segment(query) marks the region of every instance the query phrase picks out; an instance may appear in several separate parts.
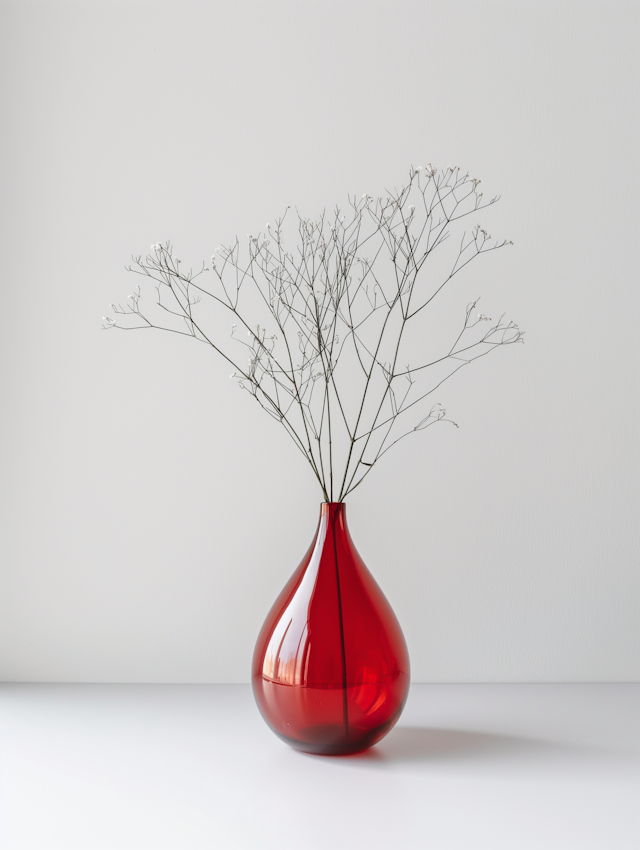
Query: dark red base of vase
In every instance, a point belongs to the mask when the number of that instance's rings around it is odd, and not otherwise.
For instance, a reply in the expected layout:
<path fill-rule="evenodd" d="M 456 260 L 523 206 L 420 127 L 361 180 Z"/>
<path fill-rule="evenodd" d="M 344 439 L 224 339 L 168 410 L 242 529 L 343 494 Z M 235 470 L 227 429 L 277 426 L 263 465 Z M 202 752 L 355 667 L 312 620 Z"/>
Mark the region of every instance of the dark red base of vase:
<path fill-rule="evenodd" d="M 379 742 L 389 731 L 395 723 L 386 723 L 375 729 L 355 736 L 354 740 L 345 739 L 344 726 L 318 726 L 300 730 L 300 739 L 295 739 L 276 733 L 279 738 L 293 748 L 299 751 L 316 755 L 336 756 L 351 755 L 362 752 Z"/>
<path fill-rule="evenodd" d="M 393 727 L 399 718 L 404 707 L 409 689 L 409 677 L 400 673 L 390 682 L 378 682 L 371 685 L 332 689 L 282 685 L 268 681 L 257 675 L 253 680 L 254 695 L 260 711 L 266 723 L 281 740 L 299 751 L 324 755 L 346 755 L 363 751 L 379 742 Z"/>

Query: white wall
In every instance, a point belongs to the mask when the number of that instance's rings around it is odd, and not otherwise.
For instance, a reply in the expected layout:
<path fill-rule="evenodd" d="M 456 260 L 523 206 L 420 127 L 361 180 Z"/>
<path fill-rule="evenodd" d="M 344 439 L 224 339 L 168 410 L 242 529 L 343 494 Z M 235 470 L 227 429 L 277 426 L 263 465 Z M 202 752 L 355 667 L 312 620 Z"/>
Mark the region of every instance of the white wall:
<path fill-rule="evenodd" d="M 435 428 L 402 445 L 348 502 L 354 541 L 399 614 L 409 643 L 415 681 L 628 681 L 640 677 L 638 538 L 638 127 L 637 2 L 299 2 L 127 2 L 5 2 L 2 7 L 4 213 L 3 224 L 3 521 L 0 614 L 0 679 L 17 681 L 246 682 L 253 643 L 265 613 L 312 538 L 321 497 L 308 470 L 278 430 L 228 379 L 229 368 L 189 341 L 157 333 L 104 333 L 98 329 L 110 302 L 127 297 L 133 283 L 122 266 L 153 242 L 171 237 L 181 256 L 197 265 L 217 244 L 262 226 L 290 202 L 313 215 L 352 194 L 376 193 L 403 180 L 410 164 L 462 165 L 503 200 L 481 220 L 516 243 L 460 283 L 460 305 L 482 293 L 485 313 L 506 312 L 527 330 L 527 344 L 498 352 L 452 380 L 440 397 L 461 428 Z"/>

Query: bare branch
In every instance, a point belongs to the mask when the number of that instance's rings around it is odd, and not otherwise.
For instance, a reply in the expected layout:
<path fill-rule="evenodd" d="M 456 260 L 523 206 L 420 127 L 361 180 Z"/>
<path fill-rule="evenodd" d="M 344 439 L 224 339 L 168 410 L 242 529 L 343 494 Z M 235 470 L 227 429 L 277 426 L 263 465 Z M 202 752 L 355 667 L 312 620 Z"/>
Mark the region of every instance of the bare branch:
<path fill-rule="evenodd" d="M 481 332 L 480 325 L 493 320 L 481 313 L 474 315 L 478 299 L 467 305 L 464 320 L 442 352 L 416 365 L 404 364 L 420 330 L 418 321 L 439 303 L 436 297 L 477 257 L 513 243 L 493 239 L 479 224 L 461 234 L 447 272 L 439 280 L 426 272 L 433 254 L 441 255 L 458 221 L 496 203 L 498 196 L 484 202 L 479 182 L 455 167 L 438 169 L 431 166 L 410 168 L 408 182 L 382 197 L 349 197 L 344 211 L 338 206 L 314 219 L 288 209 L 242 245 L 239 239 L 217 248 L 209 263 L 186 271 L 169 242 L 155 243 L 146 257 L 134 256 L 128 270 L 141 277 L 156 295 L 141 311 L 142 290 L 139 284 L 124 304 L 110 305 L 115 318 L 103 317 L 103 329 L 157 329 L 187 336 L 210 347 L 233 367 L 231 378 L 283 427 L 311 467 L 326 501 L 341 500 L 358 487 L 384 455 L 407 435 L 425 430 L 437 422 L 451 422 L 440 403 L 419 415 L 413 426 L 407 426 L 406 412 L 415 410 L 462 367 L 500 347 L 525 341 L 517 324 L 500 319 Z M 229 336 L 220 338 L 219 322 L 226 316 L 232 324 Z M 426 384 L 434 370 L 445 370 Z"/>

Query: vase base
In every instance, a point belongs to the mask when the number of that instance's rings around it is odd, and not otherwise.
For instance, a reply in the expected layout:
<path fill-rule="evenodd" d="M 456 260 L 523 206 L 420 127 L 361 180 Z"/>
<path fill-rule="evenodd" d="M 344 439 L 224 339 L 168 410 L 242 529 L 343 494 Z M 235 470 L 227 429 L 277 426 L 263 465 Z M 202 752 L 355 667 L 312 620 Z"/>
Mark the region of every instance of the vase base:
<path fill-rule="evenodd" d="M 283 735 L 278 732 L 275 733 L 282 741 L 296 750 L 310 754 L 334 756 L 351 755 L 362 752 L 379 742 L 388 732 L 394 724 L 393 722 L 384 724 L 363 734 L 361 730 L 350 730 L 349 736 L 345 737 L 344 725 L 328 725 L 316 726 L 300 730 L 300 738 L 294 738 Z"/>

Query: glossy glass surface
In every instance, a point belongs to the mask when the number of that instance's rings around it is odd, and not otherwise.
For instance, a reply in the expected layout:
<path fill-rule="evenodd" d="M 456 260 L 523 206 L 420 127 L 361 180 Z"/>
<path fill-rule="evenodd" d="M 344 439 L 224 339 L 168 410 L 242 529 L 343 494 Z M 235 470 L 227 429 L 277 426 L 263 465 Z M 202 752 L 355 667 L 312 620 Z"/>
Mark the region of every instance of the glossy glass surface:
<path fill-rule="evenodd" d="M 389 732 L 401 714 L 409 690 L 409 660 L 405 640 L 392 608 L 355 549 L 347 527 L 344 503 L 326 503 L 321 506 L 320 520 L 315 538 L 309 550 L 268 614 L 255 647 L 252 674 L 254 695 L 263 717 L 274 733 L 291 746 L 306 752 L 329 755 L 358 752 L 375 744 Z"/>

